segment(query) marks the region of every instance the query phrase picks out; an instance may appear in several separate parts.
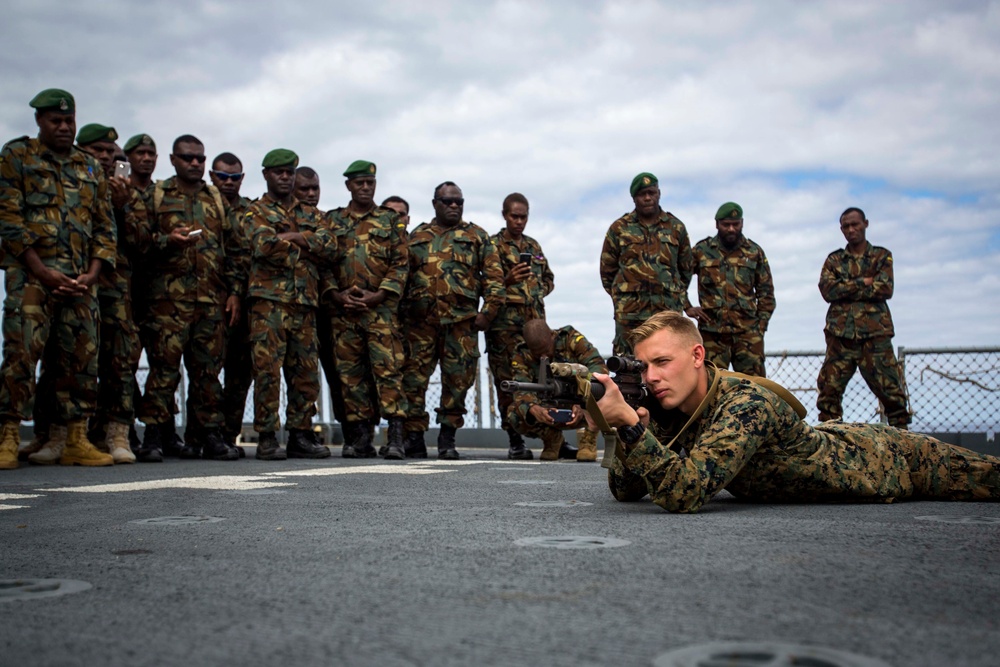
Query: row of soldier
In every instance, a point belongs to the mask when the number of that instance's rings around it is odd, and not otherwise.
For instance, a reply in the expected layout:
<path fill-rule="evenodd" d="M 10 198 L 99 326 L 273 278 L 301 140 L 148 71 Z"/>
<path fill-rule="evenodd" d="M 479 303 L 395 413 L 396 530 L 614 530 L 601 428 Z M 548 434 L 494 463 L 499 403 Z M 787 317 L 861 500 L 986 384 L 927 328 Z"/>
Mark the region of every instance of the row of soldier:
<path fill-rule="evenodd" d="M 258 459 L 330 456 L 312 430 L 320 363 L 333 392 L 335 415 L 344 428 L 344 457 L 374 457 L 373 428 L 384 418 L 390 426 L 380 455 L 392 459 L 427 455 L 423 437 L 430 423 L 423 401 L 431 373 L 440 362 L 443 391 L 437 413 L 439 458 L 458 458 L 454 436 L 463 423 L 465 395 L 474 380 L 479 331 L 484 331 L 494 378 L 531 380 L 539 357 L 562 358 L 605 372 L 598 351 L 572 326 L 552 331 L 544 321 L 544 298 L 553 290 L 553 276 L 539 244 L 523 233 L 528 217 L 528 200 L 515 192 L 502 203 L 506 227 L 493 237 L 462 218 L 464 201 L 460 187 L 447 181 L 434 190 L 435 219 L 408 232 L 408 204 L 398 196 L 375 204 L 376 166 L 359 160 L 344 172 L 351 202 L 324 215 L 317 208 L 320 178 L 289 150 L 271 150 L 261 163 L 268 192 L 254 202 L 240 195 L 244 165 L 230 152 L 214 158 L 207 185 L 205 145 L 190 134 L 173 141 L 170 158 L 175 176 L 153 183 L 157 146 L 149 135 L 135 135 L 119 150 L 113 128 L 91 123 L 76 133 L 74 99 L 65 91 L 50 89 L 32 99 L 40 134 L 8 143 L 0 159 L 0 234 L 6 278 L 0 467 L 17 467 L 18 424 L 35 414 L 36 439 L 19 453 L 33 462 L 92 465 L 161 460 L 165 454 L 233 461 L 243 453 L 236 445 L 249 385 L 254 382 L 254 429 L 259 432 Z M 775 301 L 764 252 L 742 235 L 742 208 L 729 202 L 717 214 L 718 235 L 690 248 L 682 222 L 660 209 L 656 178 L 645 172 L 632 181 L 635 210 L 611 225 L 601 257 L 601 278 L 615 305 L 616 353 L 627 352 L 623 333 L 655 311 L 679 307 L 698 320 L 705 336 L 718 333 L 719 344 L 707 347 L 721 365 L 757 364 L 748 371 L 763 374 L 763 335 Z M 500 396 L 510 458 L 532 458 L 521 435 L 543 438 L 542 459 L 596 459 L 594 431 L 581 428 L 578 451 L 566 443 L 561 430 L 585 425 L 582 410 L 561 423 L 532 396 Z M 182 360 L 189 372 L 188 424 L 182 441 L 174 431 L 175 397 Z M 279 373 L 284 371 L 288 388 L 287 449 L 277 445 Z M 151 368 L 140 399 L 134 373 L 143 347 Z M 687 304 L 687 284 L 698 272 L 700 307 Z M 132 170 L 128 177 L 115 176 L 116 153 L 122 151 Z M 128 438 L 136 416 L 147 426 L 142 444 Z M 43 371 L 35 392 L 34 367 L 41 358 Z M 726 329 L 735 322 L 743 329 L 741 337 Z"/>

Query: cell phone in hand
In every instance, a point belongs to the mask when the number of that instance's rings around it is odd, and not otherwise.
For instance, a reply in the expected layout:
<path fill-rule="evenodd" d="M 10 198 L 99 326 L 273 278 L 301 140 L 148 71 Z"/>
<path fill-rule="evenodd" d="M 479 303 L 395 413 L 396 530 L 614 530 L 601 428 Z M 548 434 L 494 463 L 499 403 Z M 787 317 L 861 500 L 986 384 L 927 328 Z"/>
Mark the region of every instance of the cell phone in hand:
<path fill-rule="evenodd" d="M 556 424 L 566 424 L 572 421 L 573 417 L 573 411 L 570 409 L 549 409 L 548 413 Z"/>
<path fill-rule="evenodd" d="M 114 176 L 123 178 L 128 179 L 131 172 L 131 168 L 130 164 L 126 161 L 116 161 L 114 171 Z"/>
<path fill-rule="evenodd" d="M 188 238 L 193 238 L 199 236 L 203 233 L 204 229 L 196 229 L 189 231 L 187 235 Z"/>
<path fill-rule="evenodd" d="M 532 257 L 531 253 L 527 252 L 523 252 L 519 254 L 519 263 L 530 264 Z"/>

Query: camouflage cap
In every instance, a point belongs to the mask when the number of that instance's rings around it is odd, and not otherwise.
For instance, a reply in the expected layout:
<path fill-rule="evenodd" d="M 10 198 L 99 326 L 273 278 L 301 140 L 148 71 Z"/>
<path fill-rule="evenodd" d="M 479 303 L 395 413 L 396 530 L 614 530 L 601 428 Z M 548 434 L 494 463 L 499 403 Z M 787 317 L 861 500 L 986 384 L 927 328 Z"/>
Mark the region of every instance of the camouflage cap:
<path fill-rule="evenodd" d="M 639 190 L 658 185 L 658 179 L 652 174 L 647 172 L 643 172 L 634 177 L 630 186 L 630 195 L 634 197 Z"/>
<path fill-rule="evenodd" d="M 741 206 L 733 202 L 728 202 L 721 205 L 715 216 L 715 220 L 732 219 L 743 219 L 743 210 Z"/>
<path fill-rule="evenodd" d="M 90 123 L 82 127 L 78 132 L 76 140 L 78 145 L 84 146 L 101 141 L 106 141 L 115 142 L 118 138 L 118 134 L 114 128 L 95 123 Z"/>
<path fill-rule="evenodd" d="M 29 106 L 40 111 L 45 110 L 56 110 L 67 113 L 75 113 L 75 101 L 73 96 L 66 90 L 52 88 L 44 90 L 39 93 L 29 102 Z"/>
<path fill-rule="evenodd" d="M 298 164 L 298 158 L 297 154 L 290 150 L 286 149 L 274 149 L 266 154 L 262 162 L 263 168 L 272 168 L 288 166 L 296 167 Z"/>
<path fill-rule="evenodd" d="M 343 175 L 349 179 L 364 176 L 375 176 L 376 172 L 376 165 L 371 162 L 363 160 L 356 160 L 350 164 L 343 174 Z"/>
<path fill-rule="evenodd" d="M 150 147 L 155 151 L 156 147 L 155 143 L 149 135 L 145 134 L 137 134 L 128 139 L 124 145 L 123 149 L 126 154 L 139 147 L 140 146 L 146 146 Z"/>

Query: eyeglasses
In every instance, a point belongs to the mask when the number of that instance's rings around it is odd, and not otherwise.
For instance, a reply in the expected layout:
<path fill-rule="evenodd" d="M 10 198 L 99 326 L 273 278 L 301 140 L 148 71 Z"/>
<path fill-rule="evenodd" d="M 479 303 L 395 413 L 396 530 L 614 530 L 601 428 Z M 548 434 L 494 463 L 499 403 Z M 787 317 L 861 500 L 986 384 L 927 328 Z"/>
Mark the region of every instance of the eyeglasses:
<path fill-rule="evenodd" d="M 444 206 L 464 206 L 464 198 L 439 198 L 436 200 Z"/>
<path fill-rule="evenodd" d="M 193 162 L 204 163 L 206 160 L 206 155 L 202 154 L 174 154 L 174 156 L 186 162 Z"/>
<path fill-rule="evenodd" d="M 243 179 L 244 173 L 243 172 L 235 173 L 230 173 L 212 170 L 210 173 L 221 181 L 225 182 L 230 180 L 235 181 L 239 181 Z"/>

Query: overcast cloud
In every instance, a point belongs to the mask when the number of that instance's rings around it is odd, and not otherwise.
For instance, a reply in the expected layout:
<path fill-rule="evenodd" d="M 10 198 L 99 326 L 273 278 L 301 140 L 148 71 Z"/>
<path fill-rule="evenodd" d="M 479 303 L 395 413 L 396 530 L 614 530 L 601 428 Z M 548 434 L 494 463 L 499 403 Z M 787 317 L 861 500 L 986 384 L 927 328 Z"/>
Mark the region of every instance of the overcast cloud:
<path fill-rule="evenodd" d="M 650 171 L 660 177 L 664 207 L 685 221 L 693 242 L 715 233 L 712 214 L 727 199 L 745 207 L 746 234 L 764 247 L 774 272 L 778 306 L 765 342 L 768 349 L 822 349 L 825 306 L 816 287 L 825 255 L 844 244 L 837 218 L 846 206 L 862 206 L 870 218 L 869 240 L 894 251 L 896 343 L 908 346 L 1000 345 L 1000 194 L 1000 2 L 368 2 L 104 2 L 99 5 L 34 0 L 8 3 L 1 29 L 5 86 L 0 103 L 0 137 L 36 133 L 28 100 L 43 87 L 64 87 L 76 95 L 79 121 L 113 124 L 124 138 L 145 131 L 159 142 L 159 179 L 171 175 L 167 157 L 173 137 L 189 132 L 202 138 L 210 155 L 229 150 L 242 157 L 248 175 L 242 193 L 256 197 L 264 190 L 258 163 L 274 147 L 290 147 L 322 175 L 324 209 L 347 203 L 340 173 L 355 158 L 379 164 L 379 197 L 398 194 L 411 201 L 414 224 L 431 218 L 431 190 L 444 179 L 458 182 L 466 197 L 466 217 L 494 233 L 501 227 L 500 204 L 507 193 L 520 190 L 532 201 L 528 233 L 539 239 L 556 273 L 556 289 L 548 303 L 551 322 L 576 324 L 607 354 L 613 332 L 611 302 L 600 286 L 597 265 L 603 235 L 612 221 L 633 207 L 626 188 L 636 172 Z"/>

